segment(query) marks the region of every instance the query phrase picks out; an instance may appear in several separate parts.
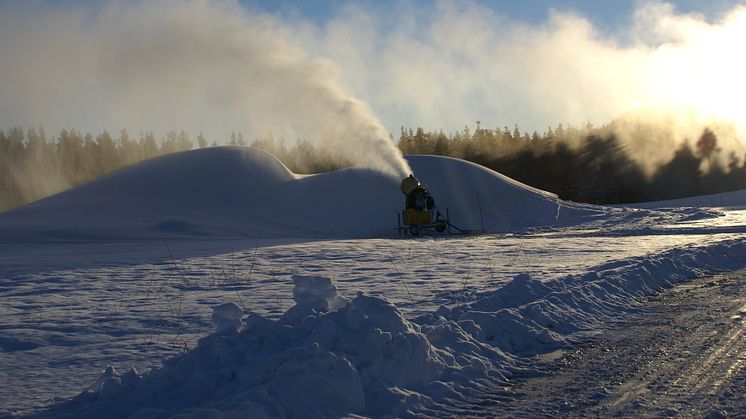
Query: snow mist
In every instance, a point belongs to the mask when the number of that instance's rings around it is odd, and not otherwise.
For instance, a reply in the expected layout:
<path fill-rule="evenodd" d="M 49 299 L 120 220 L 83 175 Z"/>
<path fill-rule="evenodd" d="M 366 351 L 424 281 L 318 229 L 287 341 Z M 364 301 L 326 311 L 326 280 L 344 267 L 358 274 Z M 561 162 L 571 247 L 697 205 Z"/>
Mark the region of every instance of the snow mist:
<path fill-rule="evenodd" d="M 0 89 L 0 123 L 12 126 L 42 126 L 54 134 L 64 127 L 93 132 L 122 129 L 153 131 L 159 136 L 170 130 L 183 129 L 195 136 L 201 132 L 211 141 L 222 143 L 234 132 L 240 132 L 252 138 L 270 135 L 290 141 L 307 140 L 329 152 L 333 157 L 357 166 L 375 169 L 399 178 L 406 176 L 411 170 L 383 126 L 367 106 L 355 98 L 335 81 L 335 68 L 332 63 L 310 56 L 289 38 L 289 26 L 270 16 L 250 13 L 235 1 L 194 1 L 133 2 L 110 2 L 94 7 L 75 3 L 13 2 L 0 5 L 0 73 L 4 79 Z"/>

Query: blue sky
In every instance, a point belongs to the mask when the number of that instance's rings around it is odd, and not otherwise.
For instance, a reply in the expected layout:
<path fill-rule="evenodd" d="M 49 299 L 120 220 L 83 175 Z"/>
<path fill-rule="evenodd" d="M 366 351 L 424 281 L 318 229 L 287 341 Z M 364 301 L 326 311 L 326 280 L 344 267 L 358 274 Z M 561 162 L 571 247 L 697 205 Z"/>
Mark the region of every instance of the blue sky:
<path fill-rule="evenodd" d="M 511 18 L 533 24 L 544 22 L 550 9 L 577 12 L 601 27 L 615 28 L 627 22 L 639 1 L 629 0 L 566 0 L 562 1 L 550 0 L 474 0 L 473 3 L 488 7 Z M 337 12 L 340 8 L 349 3 L 362 4 L 369 8 L 386 8 L 403 1 L 398 0 L 362 1 L 355 2 L 340 0 L 241 0 L 248 8 L 261 10 L 284 16 L 301 16 L 322 24 Z M 746 0 L 673 0 L 665 2 L 674 4 L 679 13 L 700 13 L 711 19 L 717 18 L 722 12 L 732 9 L 736 5 L 746 5 Z M 432 0 L 412 0 L 406 2 L 425 8 L 433 8 L 436 2 Z"/>

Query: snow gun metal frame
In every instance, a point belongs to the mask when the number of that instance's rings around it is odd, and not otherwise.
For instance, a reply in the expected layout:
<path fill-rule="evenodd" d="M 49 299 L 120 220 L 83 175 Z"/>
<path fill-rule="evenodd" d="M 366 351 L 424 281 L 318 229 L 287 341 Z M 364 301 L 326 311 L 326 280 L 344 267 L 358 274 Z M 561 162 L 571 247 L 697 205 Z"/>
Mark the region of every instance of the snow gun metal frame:
<path fill-rule="evenodd" d="M 428 215 L 430 219 L 435 221 L 428 223 L 409 223 L 409 218 L 407 213 L 407 209 L 397 212 L 397 230 L 400 235 L 406 235 L 417 236 L 428 231 L 434 231 L 438 233 L 446 232 L 449 234 L 472 234 L 473 232 L 461 229 L 450 222 L 450 217 L 448 208 L 447 207 L 445 216 L 436 208 L 423 211 L 418 211 L 416 218 L 417 222 L 424 217 L 419 216 L 424 213 Z"/>

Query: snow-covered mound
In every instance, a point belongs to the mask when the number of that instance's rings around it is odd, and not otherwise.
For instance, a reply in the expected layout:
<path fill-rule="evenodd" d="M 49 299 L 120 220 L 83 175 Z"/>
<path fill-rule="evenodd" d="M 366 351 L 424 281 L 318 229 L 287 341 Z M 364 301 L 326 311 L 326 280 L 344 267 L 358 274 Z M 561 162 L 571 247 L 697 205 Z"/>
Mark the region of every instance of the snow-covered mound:
<path fill-rule="evenodd" d="M 561 200 L 554 194 L 528 186 L 483 166 L 456 158 L 437 156 L 411 156 L 407 158 L 417 177 L 426 185 L 441 209 L 448 208 L 452 221 L 460 227 L 471 230 L 483 230 L 487 232 L 507 232 L 536 227 L 573 225 L 589 220 L 591 216 L 603 213 L 603 209 L 589 205 L 578 204 Z"/>
<path fill-rule="evenodd" d="M 274 157 L 260 150 L 243 147 L 217 147 L 178 153 L 151 160 L 82 186 L 4 213 L 0 214 L 0 236 L 14 240 L 90 240 L 184 236 L 193 237 L 367 237 L 392 235 L 396 224 L 396 213 L 403 205 L 404 198 L 399 191 L 399 181 L 372 170 L 356 168 L 309 176 L 296 176 Z M 408 158 L 416 176 L 426 184 L 442 210 L 448 208 L 453 224 L 465 229 L 502 232 L 541 226 L 560 226 L 576 224 L 602 212 L 598 207 L 584 206 L 560 201 L 554 195 L 529 187 L 481 166 L 453 158 L 433 156 L 417 156 Z"/>
<path fill-rule="evenodd" d="M 258 207 L 272 196 L 274 190 L 283 184 L 294 180 L 295 176 L 278 160 L 271 155 L 260 150 L 232 147 L 216 147 L 173 154 L 147 161 L 84 185 L 7 212 L 0 215 L 0 231 L 15 232 L 18 239 L 98 239 L 114 237 L 147 237 L 157 233 L 199 236 L 245 231 L 246 226 L 242 225 L 247 211 Z"/>

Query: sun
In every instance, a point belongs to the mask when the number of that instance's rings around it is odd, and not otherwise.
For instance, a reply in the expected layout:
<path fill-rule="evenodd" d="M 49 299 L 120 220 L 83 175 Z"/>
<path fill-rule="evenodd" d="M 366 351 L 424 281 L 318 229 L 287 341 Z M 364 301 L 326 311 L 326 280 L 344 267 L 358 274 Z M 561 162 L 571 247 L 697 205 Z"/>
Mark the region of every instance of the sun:
<path fill-rule="evenodd" d="M 743 78 L 746 73 L 746 55 L 742 53 L 743 41 L 746 37 L 746 8 L 741 8 L 731 13 L 725 21 L 716 25 L 694 25 L 677 27 L 675 40 L 661 45 L 652 51 L 646 88 L 651 100 L 662 106 L 693 109 L 703 117 L 728 120 L 746 132 L 746 83 Z"/>

